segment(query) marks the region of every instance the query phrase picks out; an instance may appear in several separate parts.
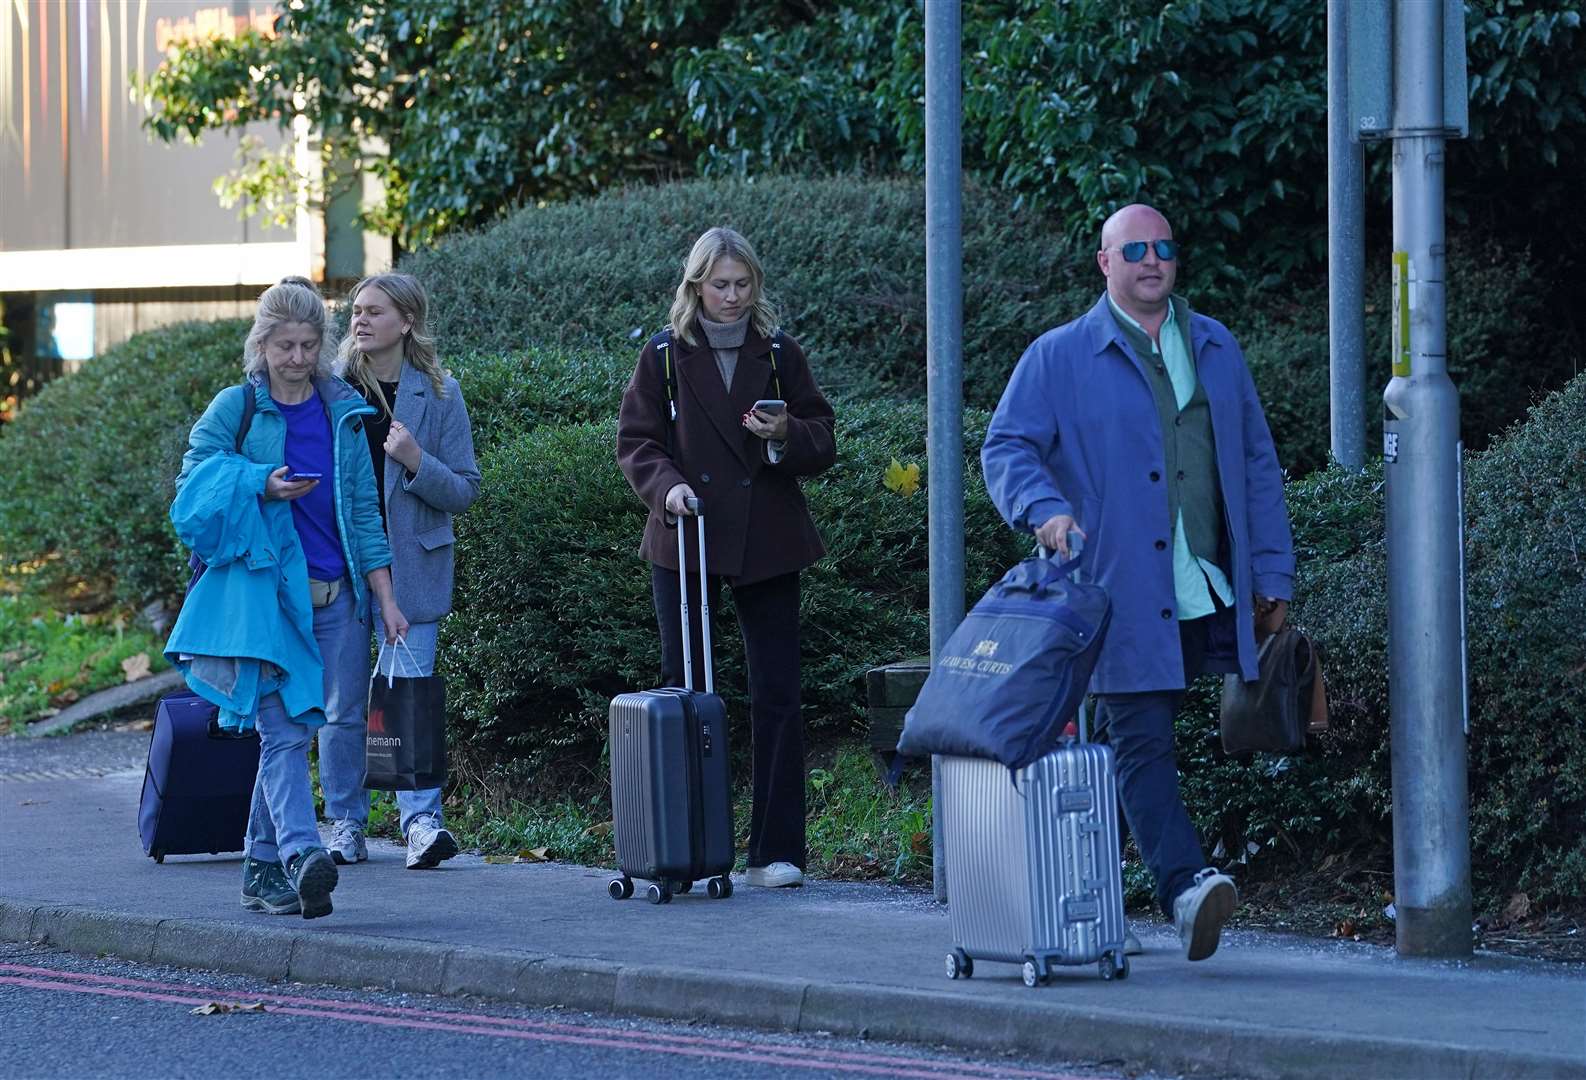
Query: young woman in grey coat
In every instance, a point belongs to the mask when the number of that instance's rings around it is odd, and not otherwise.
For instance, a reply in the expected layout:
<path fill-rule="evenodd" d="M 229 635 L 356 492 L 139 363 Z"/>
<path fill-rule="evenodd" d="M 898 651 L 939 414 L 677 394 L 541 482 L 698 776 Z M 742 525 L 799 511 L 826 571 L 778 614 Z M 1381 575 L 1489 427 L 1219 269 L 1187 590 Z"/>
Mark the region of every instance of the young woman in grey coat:
<path fill-rule="evenodd" d="M 411 625 L 404 640 L 395 650 L 385 649 L 381 671 L 407 677 L 433 675 L 439 621 L 450 611 L 454 571 L 453 516 L 466 510 L 478 494 L 480 480 L 467 410 L 457 382 L 440 368 L 433 341 L 426 332 L 427 294 L 418 280 L 407 274 L 385 272 L 362 280 L 352 293 L 350 332 L 341 345 L 339 371 L 379 412 L 364 423 L 393 558 L 391 570 L 396 600 Z M 320 776 L 333 833 L 328 847 L 337 863 L 348 864 L 368 859 L 364 835 L 369 813 L 369 794 L 363 787 L 366 717 L 362 709 L 345 711 L 349 722 L 327 724 L 320 734 Z M 433 868 L 457 852 L 457 843 L 443 824 L 440 789 L 396 792 L 409 869 Z M 333 660 L 369 683 L 371 651 L 367 636 L 359 648 Z"/>

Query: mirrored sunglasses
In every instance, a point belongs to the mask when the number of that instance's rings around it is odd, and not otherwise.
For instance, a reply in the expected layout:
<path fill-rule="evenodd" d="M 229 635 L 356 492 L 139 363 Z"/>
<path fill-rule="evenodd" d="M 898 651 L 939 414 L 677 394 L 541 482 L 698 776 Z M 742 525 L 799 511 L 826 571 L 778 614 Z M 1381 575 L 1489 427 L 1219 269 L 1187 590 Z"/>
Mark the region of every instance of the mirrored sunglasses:
<path fill-rule="evenodd" d="M 1142 261 L 1146 254 L 1148 246 L 1153 246 L 1159 259 L 1163 261 L 1175 261 L 1179 248 L 1177 242 L 1170 239 L 1159 239 L 1154 241 L 1134 241 L 1121 244 L 1118 249 L 1127 263 L 1137 263 Z"/>

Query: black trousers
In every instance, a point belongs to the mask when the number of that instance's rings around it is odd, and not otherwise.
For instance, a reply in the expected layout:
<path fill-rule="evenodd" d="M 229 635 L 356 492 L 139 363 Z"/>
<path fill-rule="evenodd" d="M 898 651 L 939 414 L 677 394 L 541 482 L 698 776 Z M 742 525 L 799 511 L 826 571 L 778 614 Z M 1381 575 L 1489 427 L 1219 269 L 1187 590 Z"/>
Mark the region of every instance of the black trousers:
<path fill-rule="evenodd" d="M 747 864 L 761 867 L 779 861 L 805 867 L 805 767 L 800 685 L 799 574 L 791 573 L 749 585 L 731 586 L 745 651 L 751 709 L 753 798 Z M 652 590 L 662 645 L 662 686 L 684 686 L 678 574 L 652 564 Z M 695 690 L 704 690 L 704 663 L 698 574 L 688 576 Z M 713 644 L 723 579 L 712 574 L 709 578 Z"/>

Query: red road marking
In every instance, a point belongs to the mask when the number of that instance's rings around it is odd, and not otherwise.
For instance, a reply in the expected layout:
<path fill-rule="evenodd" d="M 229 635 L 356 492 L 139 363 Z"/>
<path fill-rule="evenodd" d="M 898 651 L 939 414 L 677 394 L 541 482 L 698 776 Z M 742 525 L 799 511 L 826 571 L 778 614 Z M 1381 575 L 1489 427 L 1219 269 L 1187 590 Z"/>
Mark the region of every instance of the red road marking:
<path fill-rule="evenodd" d="M 770 1047 L 746 1041 L 640 1031 L 630 1032 L 590 1026 L 307 997 L 264 992 L 240 994 L 234 991 L 0 963 L 0 978 L 0 984 L 189 1005 L 218 1001 L 233 1004 L 273 1001 L 272 1012 L 391 1026 L 730 1060 L 938 1080 L 943 1076 L 999 1076 L 1045 1080 L 1088 1080 L 1068 1074 L 876 1054 L 795 1047 Z"/>

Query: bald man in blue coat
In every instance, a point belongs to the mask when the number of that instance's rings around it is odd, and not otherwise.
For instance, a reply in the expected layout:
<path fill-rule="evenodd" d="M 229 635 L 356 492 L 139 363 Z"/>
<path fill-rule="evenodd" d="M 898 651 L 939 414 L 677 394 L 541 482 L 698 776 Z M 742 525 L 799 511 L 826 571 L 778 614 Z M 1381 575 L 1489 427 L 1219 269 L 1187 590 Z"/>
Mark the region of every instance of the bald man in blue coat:
<path fill-rule="evenodd" d="M 1089 688 L 1097 697 L 1097 720 L 1117 754 L 1118 781 L 1128 825 L 1156 882 L 1157 902 L 1175 923 L 1188 960 L 1210 957 L 1238 900 L 1233 881 L 1209 867 L 1181 799 L 1172 726 L 1188 682 L 1200 674 L 1233 672 L 1250 681 L 1257 676 L 1257 636 L 1281 625 L 1292 590 L 1295 560 L 1281 472 L 1267 423 L 1239 346 L 1226 326 L 1196 312 L 1174 290 L 1179 250 L 1166 217 L 1149 206 L 1131 204 L 1106 221 L 1096 257 L 1107 291 L 1088 313 L 1040 336 L 1021 357 L 991 422 L 981 455 L 988 494 L 1008 522 L 1066 558 L 1071 530 L 1085 537 L 1085 572 L 1112 597 L 1113 618 Z"/>

